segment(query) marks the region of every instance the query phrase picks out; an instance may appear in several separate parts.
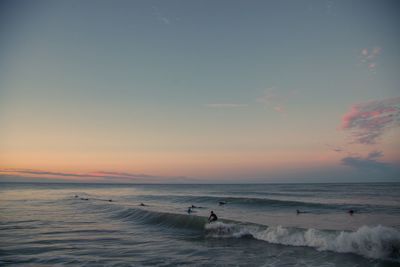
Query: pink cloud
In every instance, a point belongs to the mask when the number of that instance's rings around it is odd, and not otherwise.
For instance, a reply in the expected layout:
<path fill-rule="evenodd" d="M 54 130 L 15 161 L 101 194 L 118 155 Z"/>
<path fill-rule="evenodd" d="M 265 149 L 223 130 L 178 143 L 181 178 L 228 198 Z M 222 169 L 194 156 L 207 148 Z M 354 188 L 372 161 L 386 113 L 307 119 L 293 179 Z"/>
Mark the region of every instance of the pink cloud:
<path fill-rule="evenodd" d="M 400 126 L 400 97 L 395 97 L 382 100 L 370 101 L 370 102 L 353 105 L 349 111 L 343 116 L 341 127 L 342 130 L 350 130 L 354 139 L 354 142 L 364 144 L 374 144 L 379 137 L 389 128 Z"/>

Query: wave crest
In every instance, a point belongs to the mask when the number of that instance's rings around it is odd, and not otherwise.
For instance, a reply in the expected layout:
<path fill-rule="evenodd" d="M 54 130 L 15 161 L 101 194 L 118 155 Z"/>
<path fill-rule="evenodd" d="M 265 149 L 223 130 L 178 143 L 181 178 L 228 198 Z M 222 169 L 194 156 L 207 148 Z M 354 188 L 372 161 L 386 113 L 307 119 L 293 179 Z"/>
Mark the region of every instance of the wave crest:
<path fill-rule="evenodd" d="M 137 208 L 125 208 L 121 209 L 113 210 L 112 217 L 119 220 L 128 221 L 134 221 L 138 223 L 155 225 L 168 228 L 189 229 L 200 232 L 204 231 L 206 237 L 217 238 L 252 238 L 270 243 L 291 246 L 298 246 L 311 247 L 321 251 L 330 251 L 342 253 L 354 253 L 368 258 L 381 259 L 388 259 L 400 262 L 400 232 L 396 229 L 380 225 L 372 227 L 368 226 L 363 226 L 355 231 L 344 231 L 328 230 L 306 229 L 277 226 L 269 226 L 224 220 L 211 223 L 207 223 L 207 218 L 200 216 L 153 211 Z M 116 206 L 107 208 L 107 212 L 111 211 Z"/>
<path fill-rule="evenodd" d="M 342 253 L 354 253 L 368 258 L 383 259 L 390 259 L 400 261 L 400 232 L 396 229 L 379 225 L 374 227 L 362 226 L 358 230 L 353 232 L 310 229 L 286 228 L 282 226 L 271 226 L 264 229 L 254 226 L 247 226 L 228 223 L 217 222 L 204 226 L 208 236 L 217 237 L 232 237 L 236 238 L 249 237 L 275 244 L 294 246 L 302 246 L 311 247 L 323 251 L 332 251 Z"/>

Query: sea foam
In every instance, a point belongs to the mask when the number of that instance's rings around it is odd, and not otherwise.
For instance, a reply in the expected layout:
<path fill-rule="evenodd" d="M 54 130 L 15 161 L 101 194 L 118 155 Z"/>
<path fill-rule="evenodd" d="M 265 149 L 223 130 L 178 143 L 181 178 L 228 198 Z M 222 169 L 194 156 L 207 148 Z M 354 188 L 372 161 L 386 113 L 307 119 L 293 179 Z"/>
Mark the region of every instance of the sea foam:
<path fill-rule="evenodd" d="M 383 259 L 388 259 L 400 261 L 400 232 L 396 229 L 379 225 L 374 227 L 362 226 L 354 232 L 310 229 L 288 228 L 280 226 L 271 226 L 264 229 L 251 225 L 250 226 L 231 223 L 216 222 L 216 223 L 207 224 L 205 227 L 208 236 L 217 237 L 231 237 L 235 238 L 250 237 L 270 243 L 292 246 L 300 246 L 311 247 L 323 251 L 332 251 L 342 253 L 354 253 L 368 258 Z"/>

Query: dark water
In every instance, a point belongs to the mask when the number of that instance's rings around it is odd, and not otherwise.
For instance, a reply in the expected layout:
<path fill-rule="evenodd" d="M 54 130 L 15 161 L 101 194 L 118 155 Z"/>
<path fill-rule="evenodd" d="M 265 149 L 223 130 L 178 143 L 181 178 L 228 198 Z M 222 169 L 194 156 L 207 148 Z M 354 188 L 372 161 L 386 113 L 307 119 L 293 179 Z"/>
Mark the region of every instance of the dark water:
<path fill-rule="evenodd" d="M 400 184 L 295 184 L 251 185 L 105 185 L 83 184 L 5 184 L 0 184 L 0 265 L 25 266 L 155 266 L 301 266 L 400 266 Z M 219 217 L 218 222 L 207 224 L 207 217 L 212 209 Z M 196 206 L 191 214 L 187 214 L 187 208 L 192 205 Z M 351 216 L 347 211 L 351 209 L 356 212 Z M 227 204 L 219 206 L 219 201 Z"/>

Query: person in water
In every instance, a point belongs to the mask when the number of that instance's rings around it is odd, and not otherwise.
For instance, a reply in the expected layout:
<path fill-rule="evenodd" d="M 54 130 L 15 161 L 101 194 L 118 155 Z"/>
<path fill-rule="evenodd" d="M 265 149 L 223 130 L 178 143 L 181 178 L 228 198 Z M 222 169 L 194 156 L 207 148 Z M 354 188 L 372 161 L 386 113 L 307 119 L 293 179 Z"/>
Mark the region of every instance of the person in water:
<path fill-rule="evenodd" d="M 213 222 L 218 220 L 218 218 L 214 212 L 212 210 L 208 219 L 209 224 L 211 222 Z"/>
<path fill-rule="evenodd" d="M 296 211 L 297 216 L 298 215 L 302 213 L 307 213 L 307 211 L 300 211 L 298 208 Z"/>
<path fill-rule="evenodd" d="M 188 215 L 189 214 L 192 212 L 192 208 L 190 206 L 187 211 Z"/>

